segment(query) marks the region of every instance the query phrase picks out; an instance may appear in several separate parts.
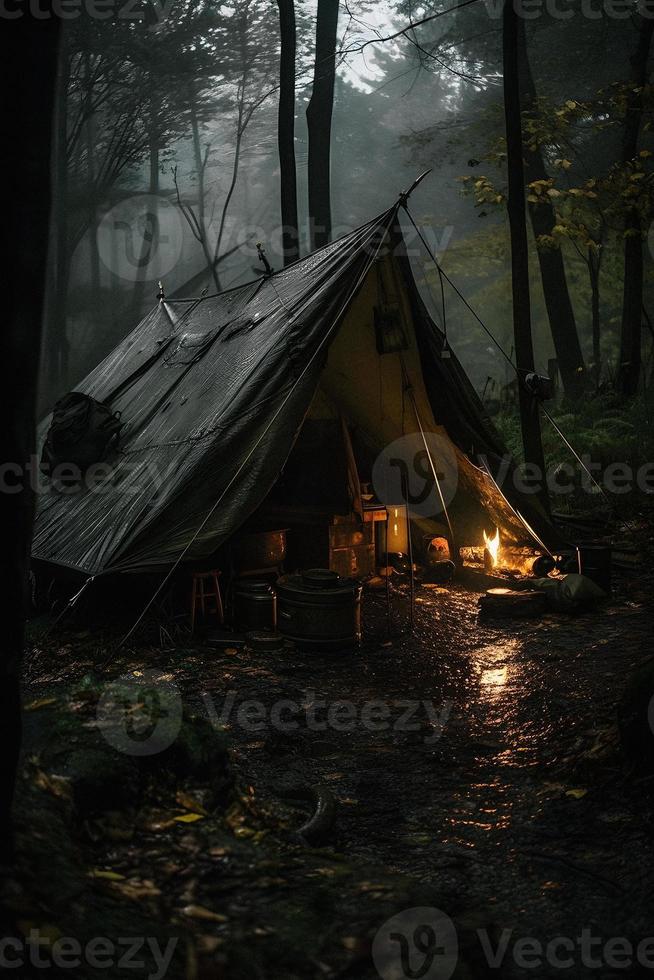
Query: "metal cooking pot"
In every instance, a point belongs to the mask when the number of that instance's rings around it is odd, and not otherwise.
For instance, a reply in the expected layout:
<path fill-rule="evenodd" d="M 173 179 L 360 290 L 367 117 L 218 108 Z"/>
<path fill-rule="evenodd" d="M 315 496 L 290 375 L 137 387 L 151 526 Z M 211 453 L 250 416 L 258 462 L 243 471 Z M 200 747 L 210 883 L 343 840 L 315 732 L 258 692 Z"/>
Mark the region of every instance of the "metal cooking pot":
<path fill-rule="evenodd" d="M 287 529 L 266 531 L 249 532 L 238 537 L 232 542 L 232 554 L 235 567 L 237 572 L 256 570 L 274 569 L 281 566 L 286 556 L 286 537 Z"/>
<path fill-rule="evenodd" d="M 233 587 L 232 598 L 232 610 L 235 629 L 252 631 L 257 630 L 274 630 L 276 625 L 276 598 L 275 589 L 269 582 L 246 578 L 236 580 Z"/>

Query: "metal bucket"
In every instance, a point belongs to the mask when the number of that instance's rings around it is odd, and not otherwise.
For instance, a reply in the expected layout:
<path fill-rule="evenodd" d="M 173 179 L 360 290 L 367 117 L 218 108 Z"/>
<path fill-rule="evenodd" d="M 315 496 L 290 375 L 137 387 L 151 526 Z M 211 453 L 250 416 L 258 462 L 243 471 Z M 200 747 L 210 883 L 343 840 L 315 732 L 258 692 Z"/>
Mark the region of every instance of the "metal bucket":
<path fill-rule="evenodd" d="M 579 564 L 579 572 L 595 582 L 607 595 L 611 595 L 612 567 L 612 550 L 610 546 L 599 544 L 584 544 L 578 548 Z"/>
<path fill-rule="evenodd" d="M 317 649 L 333 649 L 355 646 L 361 641 L 361 600 L 362 588 L 357 582 L 339 577 L 336 573 L 322 569 L 315 569 L 303 574 L 283 576 L 277 584 L 278 606 L 278 628 L 281 633 L 302 647 Z"/>
<path fill-rule="evenodd" d="M 266 580 L 246 579 L 239 579 L 234 583 L 232 595 L 232 614 L 235 628 L 244 631 L 275 630 L 277 618 L 277 600 L 274 587 Z"/>

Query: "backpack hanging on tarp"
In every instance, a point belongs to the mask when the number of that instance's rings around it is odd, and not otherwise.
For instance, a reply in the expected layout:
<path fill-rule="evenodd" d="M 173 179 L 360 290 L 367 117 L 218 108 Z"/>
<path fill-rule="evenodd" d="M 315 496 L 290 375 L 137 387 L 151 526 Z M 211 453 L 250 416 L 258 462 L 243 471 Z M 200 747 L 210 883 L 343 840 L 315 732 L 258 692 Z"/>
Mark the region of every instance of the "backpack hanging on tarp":
<path fill-rule="evenodd" d="M 120 413 L 112 411 L 108 406 L 85 394 L 73 391 L 62 397 L 54 406 L 51 424 L 46 437 L 41 459 L 41 470 L 51 475 L 57 466 L 76 466 L 84 474 L 91 465 L 103 461 L 118 441 L 121 428 Z"/>

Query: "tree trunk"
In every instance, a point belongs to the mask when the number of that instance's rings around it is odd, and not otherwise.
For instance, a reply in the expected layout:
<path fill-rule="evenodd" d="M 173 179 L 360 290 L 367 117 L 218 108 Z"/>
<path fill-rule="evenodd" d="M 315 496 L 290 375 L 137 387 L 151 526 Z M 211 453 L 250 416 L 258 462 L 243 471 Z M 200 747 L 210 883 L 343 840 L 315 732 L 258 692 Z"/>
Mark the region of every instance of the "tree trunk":
<path fill-rule="evenodd" d="M 160 136 L 160 118 L 161 107 L 159 98 L 154 93 L 149 99 L 149 137 L 148 152 L 149 174 L 148 193 L 151 199 L 147 212 L 155 217 L 154 233 L 157 241 L 160 232 L 159 217 L 160 171 L 160 152 L 159 148 Z M 147 311 L 154 305 L 157 291 L 156 285 L 148 276 L 148 269 L 151 244 L 144 233 L 139 255 L 139 269 L 136 274 L 128 312 L 129 320 L 134 324 L 138 324 Z"/>
<path fill-rule="evenodd" d="M 95 180 L 96 176 L 95 157 L 95 120 L 91 105 L 91 80 L 90 61 L 88 51 L 85 57 L 85 80 L 87 95 L 87 117 L 85 123 L 86 155 L 87 159 L 88 207 L 88 230 L 90 273 L 90 280 L 93 302 L 98 302 L 100 287 L 100 261 L 97 240 L 97 217 Z"/>
<path fill-rule="evenodd" d="M 525 461 L 538 469 L 540 485 L 539 497 L 547 510 L 549 505 L 545 480 L 545 468 L 537 401 L 526 388 L 524 381 L 526 374 L 534 370 L 534 358 L 531 322 L 527 228 L 526 222 L 525 183 L 522 136 L 520 90 L 518 59 L 518 41 L 519 21 L 512 0 L 505 0 L 503 18 L 504 103 L 505 109 L 508 182 L 508 209 L 511 243 L 513 318 L 520 412 Z"/>
<path fill-rule="evenodd" d="M 288 265 L 299 258 L 297 184 L 295 149 L 295 74 L 297 39 L 294 0 L 277 0 L 279 12 L 281 48 L 280 59 L 280 85 L 278 119 L 278 140 L 280 167 L 282 235 L 284 265 Z"/>
<path fill-rule="evenodd" d="M 327 244 L 331 239 L 332 224 L 330 171 L 331 167 L 331 135 L 336 69 L 336 47 L 339 7 L 338 0 L 318 0 L 317 15 L 315 60 L 312 95 L 307 110 L 308 136 L 308 186 L 310 233 L 312 250 Z"/>
<path fill-rule="evenodd" d="M 625 223 L 624 273 L 620 353 L 617 381 L 618 389 L 625 399 L 637 393 L 641 368 L 641 341 L 644 273 L 643 252 L 643 231 L 642 220 L 638 205 L 628 211 Z M 647 84 L 649 55 L 654 29 L 653 11 L 650 4 L 647 19 L 639 15 L 640 22 L 637 46 L 631 61 L 632 67 L 632 81 L 628 92 L 623 144 L 622 161 L 626 165 L 637 156 L 643 112 L 643 99 L 642 88 Z"/>
<path fill-rule="evenodd" d="M 198 182 L 198 235 L 207 267 L 212 276 L 217 293 L 221 291 L 221 283 L 214 257 L 209 246 L 206 220 L 205 191 L 205 173 L 206 161 L 202 152 L 199 124 L 195 100 L 195 92 L 191 91 L 189 103 L 192 134 L 192 138 L 195 166 Z"/>
<path fill-rule="evenodd" d="M 150 193 L 155 195 L 159 193 L 160 187 L 159 156 L 159 149 L 158 142 L 154 138 L 150 140 L 149 153 L 149 170 L 150 174 L 149 181 Z"/>
<path fill-rule="evenodd" d="M 551 331 L 565 394 L 573 400 L 582 396 L 584 385 L 584 361 L 568 286 L 563 256 L 560 247 L 537 248 L 543 292 Z M 537 114 L 537 94 L 528 55 L 524 22 L 520 20 L 518 26 L 519 74 L 523 109 Z M 557 221 L 554 207 L 548 200 L 538 204 L 529 204 L 530 219 L 537 246 L 540 236 L 551 236 Z M 537 147 L 525 151 L 525 179 L 527 184 L 549 178 L 541 149 Z"/>
<path fill-rule="evenodd" d="M 46 334 L 48 348 L 45 352 L 47 368 L 48 399 L 50 403 L 62 394 L 68 380 L 67 296 L 70 258 L 68 219 L 68 134 L 67 103 L 69 72 L 69 63 L 66 45 L 62 43 L 59 61 L 59 69 L 57 83 L 54 140 L 54 179 L 55 197 L 53 211 L 53 264 L 54 270 L 53 293 L 48 304 L 48 319 Z"/>
<path fill-rule="evenodd" d="M 589 248 L 587 261 L 589 270 L 591 293 L 592 342 L 593 348 L 593 370 L 596 389 L 598 389 L 601 381 L 601 327 L 599 282 L 601 262 L 601 256 L 595 253 L 594 248 Z"/>
<path fill-rule="evenodd" d="M 237 98 L 238 104 L 234 156 L 230 183 L 222 210 L 214 253 L 213 268 L 222 254 L 221 253 L 226 225 L 227 214 L 237 185 L 243 141 L 245 133 L 255 109 L 255 104 L 247 105 L 248 84 L 250 79 L 248 21 L 246 12 L 240 19 L 239 29 L 242 72 Z"/>
<path fill-rule="evenodd" d="M 59 17 L 37 20 L 27 11 L 3 33 L 0 42 L 0 117 L 6 138 L 2 158 L 2 182 L 5 198 L 0 235 L 4 259 L 2 382 L 0 386 L 0 412 L 4 423 L 0 429 L 0 459 L 19 468 L 23 478 L 15 477 L 20 492 L 0 494 L 0 530 L 4 557 L 0 565 L 0 592 L 5 600 L 0 661 L 0 843 L 4 851 L 9 851 L 10 810 L 20 745 L 21 720 L 19 674 L 24 638 L 24 626 L 34 498 L 26 468 L 35 450 L 35 408 L 47 260 L 50 195 L 50 136 L 56 74 L 56 59 Z"/>

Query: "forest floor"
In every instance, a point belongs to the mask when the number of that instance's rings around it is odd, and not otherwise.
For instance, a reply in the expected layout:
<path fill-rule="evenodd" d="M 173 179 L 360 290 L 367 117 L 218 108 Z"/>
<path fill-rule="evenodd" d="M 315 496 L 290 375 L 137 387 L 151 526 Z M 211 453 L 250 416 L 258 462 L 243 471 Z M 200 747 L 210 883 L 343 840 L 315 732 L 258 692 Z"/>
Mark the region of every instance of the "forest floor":
<path fill-rule="evenodd" d="M 61 976 L 208 978 L 429 978 L 614 977 L 651 975 L 654 942 L 635 948 L 654 934 L 651 916 L 654 886 L 651 782 L 629 778 L 620 752 L 616 710 L 630 672 L 650 654 L 654 609 L 653 577 L 643 569 L 618 580 L 612 600 L 583 614 L 508 621 L 479 621 L 477 590 L 459 585 L 418 590 L 414 628 L 409 630 L 407 585 L 393 589 L 393 635 L 387 637 L 385 599 L 372 593 L 364 598 L 366 641 L 355 655 L 332 657 L 288 649 L 282 653 L 148 646 L 112 653 L 112 637 L 73 627 L 34 647 L 27 664 L 26 753 L 18 797 L 17 874 L 5 889 L 6 906 L 22 935 L 34 927 L 50 938 L 140 937 L 175 946 L 170 966 L 157 968 L 148 945 L 140 969 L 115 960 L 96 971 L 88 954 L 81 966 L 60 968 Z M 75 729 L 74 742 L 97 730 L 97 703 L 112 680 L 146 670 L 181 693 L 185 716 L 219 719 L 229 744 L 227 763 L 235 783 L 212 797 L 203 766 L 220 767 L 216 749 L 172 783 L 169 768 L 134 771 L 109 761 L 98 779 L 110 782 L 114 802 L 76 795 L 74 765 L 57 769 L 56 740 Z M 337 800 L 337 818 L 320 846 L 308 846 L 294 832 L 306 817 L 288 798 L 298 786 L 326 786 Z M 414 908 L 429 908 L 439 937 L 432 966 L 414 948 L 402 967 L 400 933 L 420 948 L 423 913 L 410 912 L 391 926 L 388 919 Z M 458 959 L 449 917 L 458 931 Z M 299 721 L 292 731 L 279 719 Z"/>

